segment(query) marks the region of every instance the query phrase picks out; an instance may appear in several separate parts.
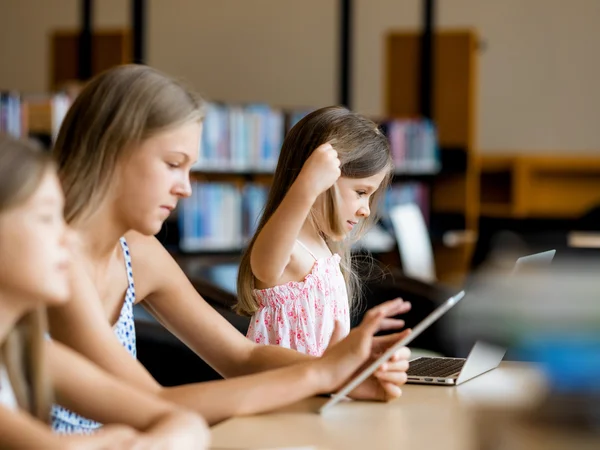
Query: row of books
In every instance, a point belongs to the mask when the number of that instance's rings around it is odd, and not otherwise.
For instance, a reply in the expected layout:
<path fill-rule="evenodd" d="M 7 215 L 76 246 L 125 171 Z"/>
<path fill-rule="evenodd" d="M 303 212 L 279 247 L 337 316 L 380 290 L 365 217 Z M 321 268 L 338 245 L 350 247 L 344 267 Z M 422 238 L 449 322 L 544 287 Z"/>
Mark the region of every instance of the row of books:
<path fill-rule="evenodd" d="M 20 138 L 26 136 L 27 131 L 27 127 L 26 123 L 27 117 L 22 107 L 21 98 L 18 93 L 10 92 L 0 92 L 0 133 L 4 133 L 12 136 L 16 138 Z"/>
<path fill-rule="evenodd" d="M 51 141 L 55 140 L 63 120 L 66 115 L 71 104 L 71 100 L 66 94 L 59 94 L 24 97 L 16 92 L 0 92 L 0 132 L 8 134 L 17 138 L 24 138 L 32 134 L 39 135 L 47 135 Z"/>
<path fill-rule="evenodd" d="M 241 249 L 254 234 L 267 198 L 268 189 L 265 185 L 249 183 L 240 188 L 233 183 L 217 182 L 193 182 L 192 187 L 192 196 L 183 200 L 178 211 L 178 217 L 180 232 L 180 249 L 185 252 L 234 251 Z M 419 205 L 427 221 L 428 214 L 429 197 L 427 186 L 421 183 L 404 183 L 393 185 L 387 192 L 382 205 L 382 226 L 392 229 L 386 212 L 395 205 L 410 202 Z"/>
<path fill-rule="evenodd" d="M 389 139 L 390 146 L 397 174 L 410 174 L 414 173 L 423 174 L 434 174 L 440 171 L 440 159 L 436 129 L 431 121 L 422 119 L 416 119 L 412 120 L 395 120 L 382 123 L 380 127 Z"/>
<path fill-rule="evenodd" d="M 285 111 L 262 104 L 253 104 L 245 106 L 210 103 L 207 108 L 199 160 L 194 169 L 198 171 L 213 172 L 272 172 L 276 165 L 282 143 L 286 132 L 310 111 L 306 110 Z M 437 142 L 437 134 L 434 125 L 428 120 L 394 120 L 381 123 L 381 129 L 389 139 L 397 174 L 436 174 L 440 168 L 440 159 Z"/>
<path fill-rule="evenodd" d="M 193 170 L 215 172 L 273 172 L 276 166 L 281 146 L 286 132 L 310 111 L 306 110 L 283 111 L 264 104 L 232 105 L 208 103 L 198 162 Z M 26 137 L 31 131 L 35 134 L 48 134 L 53 142 L 72 101 L 66 94 L 59 94 L 23 100 L 17 92 L 0 92 L 0 131 L 19 137 Z M 382 131 L 388 136 L 397 174 L 435 174 L 440 168 L 436 131 L 432 123 L 426 120 L 392 120 L 381 124 Z"/>
<path fill-rule="evenodd" d="M 230 172 L 243 171 L 272 172 L 276 166 L 285 131 L 285 115 L 283 111 L 261 104 L 257 104 L 245 106 L 210 103 L 207 107 L 198 161 L 194 169 L 200 171 Z"/>
<path fill-rule="evenodd" d="M 180 232 L 180 249 L 187 252 L 210 251 L 223 251 L 240 249 L 255 232 L 258 221 L 266 200 L 268 188 L 262 185 L 251 183 L 246 184 L 242 189 L 231 183 L 215 183 L 193 182 L 192 187 L 192 196 L 182 201 L 178 212 L 178 217 Z"/>

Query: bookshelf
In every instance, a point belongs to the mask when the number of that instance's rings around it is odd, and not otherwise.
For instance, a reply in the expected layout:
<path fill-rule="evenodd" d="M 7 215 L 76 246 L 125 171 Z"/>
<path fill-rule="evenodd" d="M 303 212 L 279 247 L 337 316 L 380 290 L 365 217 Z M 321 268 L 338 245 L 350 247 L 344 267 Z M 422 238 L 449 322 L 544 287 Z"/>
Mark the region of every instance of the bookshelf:
<path fill-rule="evenodd" d="M 263 104 L 237 105 L 210 103 L 207 109 L 198 161 L 192 173 L 192 197 L 182 201 L 178 211 L 179 243 L 180 250 L 199 254 L 230 253 L 240 252 L 253 233 L 265 203 L 285 133 L 309 111 L 305 110 L 286 111 Z M 396 168 L 392 185 L 386 196 L 383 207 L 384 214 L 392 205 L 403 202 L 415 202 L 421 205 L 425 217 L 429 216 L 429 194 L 428 185 L 440 170 L 440 165 L 436 130 L 429 121 L 411 119 L 379 121 L 382 131 L 388 136 Z M 381 225 L 391 233 L 391 225 L 383 219 Z"/>
<path fill-rule="evenodd" d="M 61 89 L 64 84 L 79 79 L 79 70 L 80 60 L 79 56 L 80 30 L 72 29 L 58 29 L 51 34 L 49 43 L 50 51 L 49 77 L 50 83 L 49 90 L 54 91 Z M 126 29 L 115 28 L 113 29 L 102 29 L 94 30 L 91 36 L 92 55 L 91 66 L 91 77 L 115 66 L 132 62 L 132 39 L 130 30 Z"/>
<path fill-rule="evenodd" d="M 48 146 L 56 136 L 61 123 L 71 103 L 71 99 L 66 95 L 61 93 L 46 95 L 23 95 L 17 92 L 0 92 L 0 132 L 5 132 L 17 138 L 32 137 L 36 138 Z"/>
<path fill-rule="evenodd" d="M 591 155 L 556 153 L 535 154 L 499 153 L 481 155 L 478 160 L 481 182 L 481 215 L 486 217 L 504 219 L 576 219 L 584 215 L 591 209 L 600 205 L 600 157 Z"/>
<path fill-rule="evenodd" d="M 431 182 L 431 215 L 430 228 L 434 248 L 437 274 L 441 281 L 460 284 L 468 270 L 474 245 L 473 237 L 477 232 L 479 216 L 479 166 L 477 162 L 476 131 L 476 105 L 478 36 L 472 29 L 438 30 L 433 36 L 434 44 L 433 62 L 435 69 L 433 84 L 433 121 L 437 127 L 439 139 L 441 171 Z M 404 30 L 394 31 L 387 34 L 385 43 L 386 73 L 384 104 L 388 116 L 396 118 L 419 117 L 419 63 L 421 36 L 420 31 Z M 465 239 L 453 239 L 453 246 L 444 245 L 444 236 L 450 231 L 455 237 L 457 230 Z"/>

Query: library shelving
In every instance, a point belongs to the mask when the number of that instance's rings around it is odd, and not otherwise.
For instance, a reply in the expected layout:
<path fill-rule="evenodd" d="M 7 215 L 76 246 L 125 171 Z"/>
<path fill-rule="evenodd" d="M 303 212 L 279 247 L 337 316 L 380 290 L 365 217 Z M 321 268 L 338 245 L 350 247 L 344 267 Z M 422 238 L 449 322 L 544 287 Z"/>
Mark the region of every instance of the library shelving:
<path fill-rule="evenodd" d="M 0 131 L 18 138 L 32 137 L 37 139 L 48 148 L 58 133 L 59 128 L 71 104 L 71 98 L 63 93 L 32 95 L 33 94 L 24 95 L 17 92 L 11 91 L 7 92 L 0 92 Z"/>
<path fill-rule="evenodd" d="M 469 268 L 479 221 L 479 169 L 476 138 L 477 55 L 479 46 L 477 33 L 473 29 L 438 30 L 433 34 L 434 46 L 433 60 L 434 72 L 432 94 L 432 118 L 438 132 L 441 171 L 431 181 L 430 229 L 434 248 L 437 275 L 441 281 L 460 284 Z M 388 33 L 386 40 L 386 69 L 385 102 L 387 115 L 392 118 L 419 117 L 419 60 L 421 40 L 421 31 L 395 30 Z M 454 237 L 452 246 L 444 245 L 444 236 L 450 232 Z"/>
<path fill-rule="evenodd" d="M 264 205 L 285 134 L 307 111 L 285 111 L 262 104 L 236 105 L 210 103 L 207 109 L 198 161 L 192 174 L 193 182 L 193 196 L 182 201 L 178 210 L 179 246 L 182 251 L 198 253 L 239 252 L 255 230 L 256 224 Z M 389 138 L 396 170 L 391 188 L 387 192 L 383 207 L 383 216 L 385 220 L 387 208 L 402 202 L 414 202 L 420 205 L 425 217 L 429 217 L 429 183 L 439 172 L 441 167 L 437 145 L 437 134 L 433 124 L 424 120 L 409 119 L 380 121 L 380 128 Z"/>

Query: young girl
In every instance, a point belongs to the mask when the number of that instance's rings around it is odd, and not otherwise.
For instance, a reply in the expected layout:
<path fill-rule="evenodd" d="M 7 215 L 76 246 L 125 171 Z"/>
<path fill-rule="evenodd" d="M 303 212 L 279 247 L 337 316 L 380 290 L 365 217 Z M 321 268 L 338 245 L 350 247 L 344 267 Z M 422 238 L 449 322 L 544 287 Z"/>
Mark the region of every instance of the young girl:
<path fill-rule="evenodd" d="M 171 404 L 130 387 L 112 377 L 60 344 L 46 339 L 46 307 L 64 303 L 72 292 L 70 285 L 70 237 L 62 216 L 63 198 L 54 166 L 48 157 L 25 143 L 0 135 L 0 268 L 0 401 L 0 448 L 75 448 L 79 449 L 120 448 L 205 448 L 209 434 L 203 421 L 192 413 L 180 413 Z M 62 437 L 55 435 L 47 424 L 52 396 L 77 411 L 107 423 L 122 423 L 128 426 L 110 425 L 95 435 Z M 133 428 L 147 432 L 138 433 Z"/>
<path fill-rule="evenodd" d="M 54 151 L 66 197 L 65 216 L 84 245 L 75 253 L 77 280 L 84 293 L 62 307 L 53 309 L 50 315 L 51 336 L 84 355 L 111 373 L 139 387 L 199 411 L 211 423 L 236 415 L 262 412 L 320 393 L 335 390 L 368 358 L 385 350 L 398 336 L 373 338 L 373 331 L 390 324 L 387 317 L 403 309 L 402 301 L 389 302 L 374 310 L 352 334 L 318 359 L 280 347 L 256 345 L 248 340 L 201 298 L 176 262 L 154 237 L 179 200 L 191 194 L 189 172 L 197 159 L 201 132 L 202 100 L 178 82 L 147 66 L 128 65 L 109 70 L 89 82 L 74 102 L 62 125 Z M 133 303 L 142 303 L 157 319 L 223 376 L 231 379 L 167 388 L 161 387 L 135 359 L 135 330 L 131 311 Z M 405 348 L 379 374 L 364 382 L 352 395 L 356 398 L 385 400 L 398 397 L 406 378 L 408 352 Z M 55 423 L 89 427 L 96 426 L 62 409 L 55 409 Z"/>
<path fill-rule="evenodd" d="M 329 107 L 312 112 L 295 125 L 284 140 L 278 164 L 263 216 L 241 262 L 238 279 L 238 312 L 252 316 L 247 336 L 256 343 L 279 345 L 319 357 L 326 349 L 337 321 L 344 336 L 350 329 L 349 309 L 358 296 L 356 279 L 350 261 L 350 245 L 361 237 L 373 222 L 373 211 L 388 182 L 393 166 L 387 139 L 372 121 L 340 107 Z M 407 311 L 411 305 L 405 303 L 403 311 Z"/>

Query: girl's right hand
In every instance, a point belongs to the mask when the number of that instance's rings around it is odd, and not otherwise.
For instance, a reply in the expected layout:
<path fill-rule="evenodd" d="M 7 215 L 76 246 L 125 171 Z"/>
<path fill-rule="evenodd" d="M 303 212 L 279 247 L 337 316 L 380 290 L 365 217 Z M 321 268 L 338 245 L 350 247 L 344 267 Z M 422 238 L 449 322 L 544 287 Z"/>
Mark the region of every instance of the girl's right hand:
<path fill-rule="evenodd" d="M 316 148 L 306 161 L 303 166 L 298 176 L 298 180 L 306 190 L 316 197 L 331 187 L 338 179 L 341 176 L 340 163 L 337 152 L 330 143 L 325 143 Z"/>
<path fill-rule="evenodd" d="M 373 308 L 366 313 L 360 325 L 351 330 L 346 338 L 328 348 L 321 358 L 314 363 L 321 365 L 321 374 L 325 389 L 323 393 L 330 393 L 340 389 L 364 364 L 372 355 L 372 350 L 374 342 L 374 335 L 379 331 L 386 328 L 390 317 L 397 315 L 404 302 L 400 299 L 383 303 Z M 400 355 L 407 360 L 410 355 L 407 349 Z"/>

